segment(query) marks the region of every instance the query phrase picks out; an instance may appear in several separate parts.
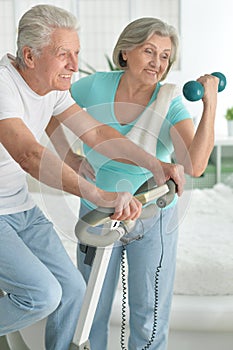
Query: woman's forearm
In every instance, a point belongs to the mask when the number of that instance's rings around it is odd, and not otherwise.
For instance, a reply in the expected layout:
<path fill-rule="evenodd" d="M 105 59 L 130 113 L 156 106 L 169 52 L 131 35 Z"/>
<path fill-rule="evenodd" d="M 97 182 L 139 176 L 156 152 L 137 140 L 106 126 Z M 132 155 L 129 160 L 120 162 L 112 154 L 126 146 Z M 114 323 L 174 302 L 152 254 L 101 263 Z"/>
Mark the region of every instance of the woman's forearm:
<path fill-rule="evenodd" d="M 208 161 L 214 146 L 215 132 L 214 134 L 215 111 L 210 107 L 212 106 L 208 106 L 204 108 L 202 117 L 198 126 L 194 137 L 191 145 L 189 149 L 189 156 L 191 160 L 193 171 L 193 176 L 200 176 L 205 170 L 208 164 Z"/>
<path fill-rule="evenodd" d="M 214 146 L 215 132 L 215 124 L 217 101 L 218 78 L 210 75 L 204 75 L 197 80 L 204 86 L 203 106 L 203 110 L 201 118 L 196 130 L 194 128 L 193 122 L 189 119 L 181 121 L 171 128 L 171 135 L 175 149 L 175 154 L 178 162 L 184 166 L 185 173 L 195 177 L 202 175 L 208 165 L 208 161 Z"/>

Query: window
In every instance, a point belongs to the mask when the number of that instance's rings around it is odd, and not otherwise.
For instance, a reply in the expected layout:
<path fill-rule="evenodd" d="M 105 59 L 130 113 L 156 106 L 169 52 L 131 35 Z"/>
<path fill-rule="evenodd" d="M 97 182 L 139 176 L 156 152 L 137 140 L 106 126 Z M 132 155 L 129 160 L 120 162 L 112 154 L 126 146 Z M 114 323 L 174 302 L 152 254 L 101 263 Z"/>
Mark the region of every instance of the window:
<path fill-rule="evenodd" d="M 15 42 L 16 32 L 14 24 L 14 13 L 13 2 L 9 0 L 1 0 L 0 3 L 0 32 L 1 38 L 0 43 L 1 41 L 0 50 L 0 57 L 1 57 L 7 52 L 14 52 L 15 50 Z"/>
<path fill-rule="evenodd" d="M 0 57 L 1 57 L 8 52 L 15 54 L 16 46 L 16 41 L 18 21 L 23 14 L 25 12 L 33 6 L 43 3 L 44 4 L 49 4 L 58 6 L 66 9 L 72 11 L 72 13 L 76 13 L 76 0 L 42 0 L 44 1 L 36 0 L 19 0 L 21 1 L 13 0 L 0 0 L 0 40 L 1 44 L 0 49 Z"/>
<path fill-rule="evenodd" d="M 77 14 L 80 24 L 80 38 L 81 42 L 80 67 L 84 69 L 86 62 L 97 70 L 104 70 L 108 69 L 107 61 L 105 58 L 106 53 L 111 58 L 112 52 L 117 39 L 120 33 L 129 22 L 140 17 L 157 17 L 176 27 L 180 31 L 179 15 L 180 11 L 180 0 L 121 0 L 78 0 Z"/>
<path fill-rule="evenodd" d="M 145 16 L 150 16 L 157 17 L 173 25 L 180 31 L 179 17 L 180 9 L 180 0 L 84 0 L 22 0 L 18 1 L 14 0 L 0 0 L 0 28 L 1 42 L 0 53 L 2 57 L 7 52 L 15 53 L 16 45 L 16 32 L 19 19 L 25 11 L 37 4 L 44 3 L 51 4 L 62 7 L 77 15 L 80 25 L 80 38 L 81 42 L 80 67 L 85 69 L 85 62 L 92 66 L 97 70 L 104 70 L 108 69 L 107 61 L 105 57 L 106 53 L 111 58 L 112 51 L 118 37 L 123 28 L 131 21 L 137 18 Z"/>

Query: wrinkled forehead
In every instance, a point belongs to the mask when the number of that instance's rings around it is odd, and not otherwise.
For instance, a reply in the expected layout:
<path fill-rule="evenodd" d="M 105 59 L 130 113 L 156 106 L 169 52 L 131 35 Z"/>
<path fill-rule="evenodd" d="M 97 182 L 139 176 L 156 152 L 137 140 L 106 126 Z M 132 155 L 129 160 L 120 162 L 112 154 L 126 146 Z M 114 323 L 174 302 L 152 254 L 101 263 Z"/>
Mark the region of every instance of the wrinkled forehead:
<path fill-rule="evenodd" d="M 67 52 L 70 51 L 75 51 L 80 50 L 80 42 L 79 37 L 77 31 L 63 28 L 59 28 L 54 30 L 51 36 L 50 46 L 53 50 L 58 51 L 62 50 Z"/>

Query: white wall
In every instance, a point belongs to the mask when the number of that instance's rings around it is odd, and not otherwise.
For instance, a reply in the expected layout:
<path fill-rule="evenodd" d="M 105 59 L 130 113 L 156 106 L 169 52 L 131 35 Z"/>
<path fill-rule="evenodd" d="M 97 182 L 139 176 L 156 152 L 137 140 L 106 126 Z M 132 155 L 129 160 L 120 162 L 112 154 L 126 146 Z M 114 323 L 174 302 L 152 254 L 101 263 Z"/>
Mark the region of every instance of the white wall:
<path fill-rule="evenodd" d="M 180 0 L 181 6 L 181 16 L 180 20 L 181 34 L 181 47 L 180 51 L 181 67 L 180 71 L 171 72 L 168 78 L 168 81 L 176 82 L 182 86 L 186 81 L 195 79 L 203 74 L 215 71 L 221 71 L 226 75 L 228 83 L 226 89 L 218 95 L 218 103 L 216 125 L 216 135 L 227 135 L 227 126 L 224 114 L 227 108 L 233 106 L 233 28 L 232 24 L 233 0 Z M 75 0 L 56 0 L 43 0 L 47 3 L 55 3 L 59 6 L 63 5 L 69 10 L 72 3 L 77 6 L 77 16 L 80 17 L 81 26 L 84 32 L 91 31 L 91 38 L 94 38 L 94 43 L 84 39 L 81 30 L 82 48 L 81 55 L 86 61 L 87 48 L 90 47 L 93 49 L 94 62 L 96 63 L 96 53 L 95 42 L 104 41 L 105 46 L 107 44 L 103 39 L 103 32 L 97 33 L 93 24 L 89 24 L 87 29 L 85 27 L 86 21 L 90 11 L 86 13 L 81 11 L 80 7 L 81 1 Z M 9 0 L 0 0 L 0 16 L 1 20 L 0 27 L 1 48 L 0 49 L 1 55 L 3 54 L 1 50 L 14 51 L 12 48 L 14 42 L 15 30 L 10 24 L 17 20 L 12 13 L 13 9 L 13 2 Z M 202 102 L 189 102 L 185 101 L 193 116 L 197 118 L 201 116 Z M 32 5 L 39 2 L 39 0 L 24 0 L 17 3 L 17 17 L 23 5 L 29 7 Z M 153 5 L 151 11 L 151 16 L 159 16 L 159 5 L 153 1 Z M 122 9 L 118 13 L 115 11 L 111 13 L 116 23 L 118 17 L 121 24 L 122 18 Z M 102 6 L 106 2 L 100 2 L 100 0 L 95 1 L 102 10 L 98 15 L 104 17 L 105 13 Z M 138 0 L 131 0 L 130 2 L 133 8 L 142 2 Z M 140 17 L 149 14 L 140 10 Z M 118 36 L 119 32 L 114 25 L 115 35 Z M 103 51 L 103 60 L 105 69 L 106 64 Z M 126 12 L 128 8 L 123 0 Z M 115 42 L 112 39 L 112 46 L 112 50 Z M 107 28 L 113 29 L 108 24 Z M 151 3 L 148 0 L 143 3 Z M 174 4 L 173 0 L 170 2 Z"/>
<path fill-rule="evenodd" d="M 227 135 L 227 129 L 226 121 L 224 117 L 225 110 L 229 107 L 233 106 L 233 28 L 232 24 L 233 0 L 181 0 L 181 71 L 172 73 L 169 79 L 177 82 L 183 85 L 184 82 L 195 79 L 201 75 L 207 73 L 211 73 L 215 71 L 219 71 L 225 74 L 227 78 L 227 85 L 225 90 L 218 95 L 218 101 L 216 125 L 216 135 Z M 187 102 L 187 106 L 196 117 L 201 110 L 202 102 Z"/>

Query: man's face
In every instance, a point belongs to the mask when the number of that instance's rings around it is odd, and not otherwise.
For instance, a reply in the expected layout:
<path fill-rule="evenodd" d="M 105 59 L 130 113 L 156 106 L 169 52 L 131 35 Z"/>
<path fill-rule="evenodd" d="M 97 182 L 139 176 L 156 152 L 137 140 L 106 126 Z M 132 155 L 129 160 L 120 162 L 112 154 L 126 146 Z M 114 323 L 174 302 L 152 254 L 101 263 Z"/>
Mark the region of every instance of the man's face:
<path fill-rule="evenodd" d="M 69 89 L 71 84 L 71 80 L 73 73 L 78 71 L 78 55 L 80 48 L 79 38 L 76 31 L 65 29 L 55 29 L 51 37 L 51 43 L 42 49 L 42 52 L 39 58 L 34 58 L 34 72 L 36 79 L 37 88 L 33 88 L 38 94 L 43 95 L 53 90 L 59 90 L 63 91 Z"/>

